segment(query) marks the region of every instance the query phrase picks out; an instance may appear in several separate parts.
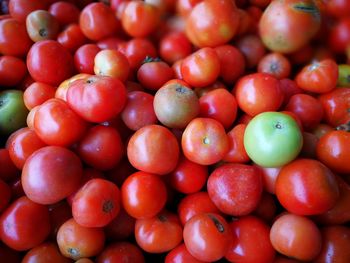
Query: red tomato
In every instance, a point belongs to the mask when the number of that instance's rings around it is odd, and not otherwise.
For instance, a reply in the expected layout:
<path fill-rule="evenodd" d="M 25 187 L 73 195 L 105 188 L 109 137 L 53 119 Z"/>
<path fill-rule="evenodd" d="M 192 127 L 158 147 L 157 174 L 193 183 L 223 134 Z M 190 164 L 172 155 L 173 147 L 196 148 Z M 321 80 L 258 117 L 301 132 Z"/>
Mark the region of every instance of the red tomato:
<path fill-rule="evenodd" d="M 229 141 L 224 128 L 221 123 L 213 119 L 209 118 L 195 118 L 188 124 L 183 133 L 181 141 L 182 147 L 183 152 L 186 158 L 196 163 L 203 165 L 209 165 L 213 164 L 222 160 L 227 153 L 229 149 Z"/>
<path fill-rule="evenodd" d="M 10 202 L 11 197 L 12 193 L 10 186 L 1 179 L 0 180 L 0 213 L 7 207 Z"/>
<path fill-rule="evenodd" d="M 117 33 L 120 27 L 120 23 L 117 19 L 113 11 L 109 6 L 103 3 L 99 2 L 97 3 L 92 3 L 88 5 L 81 11 L 79 19 L 79 24 L 82 31 L 86 37 L 94 41 L 97 41 L 102 39 L 113 35 Z"/>
<path fill-rule="evenodd" d="M 50 99 L 55 97 L 56 89 L 56 88 L 48 84 L 47 84 L 40 82 L 35 82 L 28 86 L 27 88 L 24 92 L 23 96 L 23 100 L 26 107 L 30 110 L 36 106 L 43 104 L 46 101 Z"/>
<path fill-rule="evenodd" d="M 336 203 L 339 197 L 339 188 L 334 174 L 325 166 L 319 161 L 311 159 L 297 159 L 283 167 L 279 173 L 276 183 L 276 195 L 282 206 L 292 213 L 300 215 L 314 215 L 324 213 L 333 207 Z"/>
<path fill-rule="evenodd" d="M 44 10 L 48 8 L 48 1 L 44 0 L 10 0 L 9 3 L 9 7 L 8 5 L 10 15 L 14 18 L 19 21 L 25 22 L 27 15 L 33 11 L 38 10 Z"/>
<path fill-rule="evenodd" d="M 280 85 L 279 80 L 269 74 L 265 73 L 254 73 L 245 76 L 240 79 L 237 83 L 233 91 L 237 100 L 238 106 L 246 113 L 252 116 L 255 116 L 260 113 L 268 111 L 277 111 L 281 105 L 283 101 L 283 94 Z"/>
<path fill-rule="evenodd" d="M 135 226 L 135 238 L 138 245 L 145 251 L 149 253 L 161 253 L 169 251 L 174 248 L 181 243 L 183 237 L 182 234 L 183 231 L 181 223 L 177 215 L 173 213 L 166 211 L 162 211 L 155 216 L 150 218 L 142 219 L 137 219 Z"/>
<path fill-rule="evenodd" d="M 217 214 L 207 213 L 202 213 L 194 216 L 189 220 L 185 224 L 183 232 L 184 243 L 190 254 L 198 260 L 209 262 L 216 261 L 224 257 L 232 241 L 232 237 L 229 226 L 225 219 L 221 216 Z"/>
<path fill-rule="evenodd" d="M 68 25 L 74 23 L 78 23 L 79 19 L 80 11 L 78 7 L 72 3 L 64 1 L 59 1 L 50 5 L 49 9 L 48 10 L 56 19 L 62 26 Z"/>
<path fill-rule="evenodd" d="M 72 210 L 70 205 L 64 200 L 62 201 L 57 203 L 49 206 L 50 224 L 51 225 L 50 238 L 52 240 L 56 240 L 58 230 L 64 222 L 65 223 L 68 219 L 72 218 Z"/>
<path fill-rule="evenodd" d="M 71 263 L 70 259 L 67 258 L 62 255 L 59 250 L 56 244 L 51 242 L 45 242 L 33 248 L 26 253 L 22 261 L 22 263 L 29 263 L 33 262 L 40 263 Z"/>
<path fill-rule="evenodd" d="M 80 28 L 78 24 L 70 24 L 62 31 L 61 31 L 57 37 L 57 41 L 72 53 L 74 52 L 81 46 L 87 42 L 87 39 Z"/>
<path fill-rule="evenodd" d="M 175 32 L 170 32 L 161 38 L 159 45 L 159 52 L 162 59 L 168 63 L 171 64 L 181 59 L 182 59 L 191 54 L 192 48 L 191 44 L 184 33 L 183 32 L 179 32 L 173 31 Z"/>
<path fill-rule="evenodd" d="M 64 48 L 61 44 L 56 41 L 52 40 L 46 40 L 37 42 L 32 46 L 28 53 L 27 58 L 27 63 L 28 71 L 35 81 L 42 82 L 55 86 L 59 85 L 62 81 L 70 77 L 73 73 L 73 59 L 69 51 Z"/>
<path fill-rule="evenodd" d="M 264 46 L 261 40 L 257 35 L 253 34 L 249 34 L 241 37 L 237 40 L 236 45 L 240 52 L 244 55 L 246 68 L 250 69 L 256 67 L 265 54 L 266 51 Z"/>
<path fill-rule="evenodd" d="M 13 87 L 20 83 L 24 78 L 27 73 L 27 69 L 25 64 L 23 60 L 13 56 L 7 56 L 5 55 L 0 57 L 0 85 L 3 87 Z"/>
<path fill-rule="evenodd" d="M 261 171 L 257 167 L 241 164 L 224 164 L 213 171 L 210 175 L 207 182 L 207 187 L 210 198 L 219 209 L 226 214 L 234 216 L 240 216 L 247 215 L 255 209 L 259 203 L 263 188 Z"/>
<path fill-rule="evenodd" d="M 347 48 L 350 43 L 350 19 L 349 17 L 345 17 L 343 18 L 338 20 L 335 25 L 331 28 L 328 39 L 329 45 L 333 51 L 338 52 L 336 53 L 341 53 L 345 52 Z"/>
<path fill-rule="evenodd" d="M 350 173 L 350 147 L 349 149 L 350 141 L 350 133 L 346 131 L 337 130 L 339 131 L 332 131 L 328 133 L 321 137 L 317 144 L 316 153 L 317 151 L 317 158 L 327 166 L 334 171 L 338 173 L 345 174 Z"/>
<path fill-rule="evenodd" d="M 180 245 L 170 251 L 167 255 L 165 259 L 165 263 L 178 263 L 182 262 L 191 263 L 201 263 L 204 261 L 200 261 L 193 257 L 188 251 L 185 245 L 183 244 Z"/>
<path fill-rule="evenodd" d="M 88 165 L 100 170 L 107 170 L 111 169 L 117 165 L 121 159 L 124 152 L 124 148 L 123 143 L 118 131 L 112 127 L 108 127 L 101 125 L 96 125 L 89 129 L 81 139 L 77 147 L 78 153 L 81 159 Z"/>
<path fill-rule="evenodd" d="M 119 188 L 113 183 L 104 179 L 96 178 L 97 179 L 92 179 L 85 183 L 75 195 L 73 199 L 72 206 L 72 214 L 75 221 L 80 225 L 86 227 L 104 227 L 109 223 L 118 215 L 120 208 L 120 195 Z"/>
<path fill-rule="evenodd" d="M 175 169 L 179 158 L 179 146 L 175 135 L 168 129 L 163 126 L 157 125 L 147 125 L 135 132 L 131 137 L 128 143 L 127 150 L 127 155 L 130 163 L 137 169 L 148 173 L 152 173 L 162 175 L 169 173 Z M 158 144 L 154 145 L 155 140 Z"/>
<path fill-rule="evenodd" d="M 67 101 L 69 105 L 76 113 L 89 122 L 102 122 L 107 121 L 117 116 L 122 110 L 126 103 L 126 99 L 127 99 L 125 86 L 121 81 L 116 78 L 105 76 L 96 76 L 98 75 L 86 78 L 77 80 L 71 83 L 67 92 Z"/>
<path fill-rule="evenodd" d="M 157 50 L 154 45 L 151 41 L 145 38 L 133 38 L 126 43 L 125 48 L 120 50 L 128 59 L 130 64 L 131 69 L 135 70 L 139 68 L 146 57 L 157 57 Z"/>
<path fill-rule="evenodd" d="M 236 163 L 245 163 L 249 162 L 250 159 L 246 152 L 245 148 L 244 147 L 244 133 L 246 128 L 246 124 L 237 124 L 227 134 L 229 141 L 229 150 L 226 154 L 223 159 L 223 161 L 227 162 Z"/>
<path fill-rule="evenodd" d="M 1 149 L 0 147 L 0 178 L 5 181 L 7 182 L 15 179 L 20 175 L 20 171 L 15 165 L 10 156 L 9 151 L 8 149 Z"/>
<path fill-rule="evenodd" d="M 167 197 L 167 193 L 165 184 L 159 176 L 152 174 L 144 172 L 137 172 L 130 175 L 124 182 L 121 188 L 122 203 L 124 208 L 128 214 L 137 219 L 154 217 L 157 214 L 162 210 L 166 202 Z"/>
<path fill-rule="evenodd" d="M 268 263 L 272 262 L 275 256 L 275 251 L 270 241 L 270 227 L 260 219 L 256 217 L 252 216 L 246 216 L 233 221 L 229 224 L 233 237 L 233 241 L 230 246 L 225 256 L 225 258 L 231 262 L 259 263 Z"/>
<path fill-rule="evenodd" d="M 49 212 L 47 207 L 33 202 L 27 197 L 21 197 L 15 201 L 1 214 L 0 221 L 0 237 L 3 243 L 4 243 L 11 248 L 20 251 L 24 251 L 32 248 L 40 244 L 48 237 L 50 230 Z"/>
<path fill-rule="evenodd" d="M 144 257 L 140 248 L 131 243 L 127 242 L 116 242 L 118 243 L 113 243 L 106 246 L 96 260 L 96 263 L 121 262 L 144 263 L 145 261 Z"/>
<path fill-rule="evenodd" d="M 125 240 L 133 235 L 134 235 L 135 223 L 136 219 L 132 217 L 121 207 L 121 208 L 118 214 L 109 224 L 105 226 L 105 231 L 107 239 L 114 241 L 120 241 Z"/>
<path fill-rule="evenodd" d="M 278 79 L 283 79 L 289 77 L 289 76 L 291 72 L 291 64 L 287 57 L 286 57 L 280 53 L 273 52 L 266 55 L 259 61 L 258 68 L 258 72 L 268 73 L 272 75 Z"/>
<path fill-rule="evenodd" d="M 26 161 L 23 167 L 22 174 L 22 183 L 24 191 L 31 200 L 40 204 L 53 204 L 65 198 L 74 192 L 79 186 L 83 171 L 81 162 L 77 155 L 65 148 L 56 146 L 46 146 L 34 152 Z"/>
<path fill-rule="evenodd" d="M 81 73 L 94 74 L 94 59 L 97 54 L 100 50 L 100 48 L 95 44 L 86 44 L 84 45 L 83 45 L 77 49 L 74 55 L 74 60 L 75 68 Z"/>

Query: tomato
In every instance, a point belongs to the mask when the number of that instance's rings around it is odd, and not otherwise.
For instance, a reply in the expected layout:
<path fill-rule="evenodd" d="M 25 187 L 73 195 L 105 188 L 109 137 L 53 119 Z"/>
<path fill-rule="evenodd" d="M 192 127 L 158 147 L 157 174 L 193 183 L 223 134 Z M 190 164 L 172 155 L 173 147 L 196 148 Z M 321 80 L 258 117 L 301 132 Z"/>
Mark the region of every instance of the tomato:
<path fill-rule="evenodd" d="M 124 262 L 143 263 L 146 261 L 145 260 L 141 250 L 138 247 L 131 243 L 127 242 L 116 242 L 118 243 L 113 243 L 105 247 L 101 254 L 97 257 L 96 262 L 97 263 L 119 262 Z"/>
<path fill-rule="evenodd" d="M 186 34 L 189 39 L 195 46 L 202 47 L 213 47 L 227 43 L 234 37 L 237 31 L 239 23 L 239 13 L 234 1 L 226 0 L 222 1 L 212 0 L 205 0 L 193 7 L 186 19 Z"/>
<path fill-rule="evenodd" d="M 190 41 L 186 37 L 185 33 L 181 32 L 173 31 L 175 32 L 170 32 L 163 36 L 160 41 L 159 46 L 159 52 L 162 59 L 166 62 L 170 64 L 172 64 L 177 61 L 186 57 L 191 54 L 192 48 Z"/>
<path fill-rule="evenodd" d="M 170 83 L 168 82 L 157 91 L 154 97 L 154 103 L 153 101 L 154 110 L 158 120 L 164 125 L 170 128 L 185 128 L 191 120 L 193 120 L 199 114 L 200 108 L 200 104 L 198 99 L 194 91 L 190 88 L 184 85 L 180 82 L 176 82 Z"/>
<path fill-rule="evenodd" d="M 224 128 L 221 123 L 213 119 L 209 118 L 195 118 L 187 125 L 183 133 L 181 141 L 182 149 L 185 156 L 189 160 L 202 165 L 210 165 L 220 161 L 224 158 L 229 149 L 229 141 Z"/>
<path fill-rule="evenodd" d="M 246 113 L 252 116 L 255 116 L 260 113 L 268 111 L 277 111 L 281 105 L 283 100 L 283 96 L 278 79 L 266 73 L 254 73 L 245 76 L 240 79 L 237 83 L 233 91 L 237 100 L 238 106 Z"/>
<path fill-rule="evenodd" d="M 173 213 L 164 210 L 155 216 L 151 218 L 143 219 L 137 219 L 135 226 L 135 238 L 138 245 L 145 251 L 149 253 L 161 253 L 169 251 L 174 248 L 181 243 L 183 237 L 182 236 L 183 229 L 180 221 L 177 215 Z"/>
<path fill-rule="evenodd" d="M 10 157 L 12 161 L 18 169 L 22 169 L 28 157 L 37 150 L 47 145 L 39 138 L 35 132 L 27 127 L 24 128 L 22 128 L 11 134 L 6 143 L 6 147 L 8 150 Z"/>
<path fill-rule="evenodd" d="M 59 23 L 63 26 L 68 25 L 74 23 L 78 23 L 79 19 L 80 11 L 78 7 L 72 3 L 64 1 L 59 1 L 52 4 L 51 4 L 48 10 L 52 16 L 54 16 Z"/>
<path fill-rule="evenodd" d="M 95 44 L 86 44 L 81 46 L 76 50 L 76 51 L 74 55 L 74 64 L 76 69 L 81 73 L 94 74 L 94 59 L 97 54 L 100 50 L 100 48 Z"/>
<path fill-rule="evenodd" d="M 33 248 L 26 253 L 22 261 L 22 263 L 28 263 L 32 262 L 43 263 L 67 263 L 71 262 L 69 258 L 64 257 L 60 252 L 56 244 L 55 244 L 51 242 L 47 242 L 39 245 Z"/>
<path fill-rule="evenodd" d="M 322 106 L 324 114 L 323 117 L 327 124 L 331 125 L 331 126 L 335 127 L 339 125 L 344 124 L 350 121 L 350 114 L 349 110 L 350 106 L 350 100 L 348 99 L 350 95 L 350 88 L 337 88 L 327 93 L 320 95 L 318 98 Z"/>
<path fill-rule="evenodd" d="M 337 84 L 338 78 L 338 66 L 335 61 L 330 59 L 326 59 L 318 62 L 314 62 L 311 64 L 306 66 L 297 74 L 296 78 L 296 82 L 299 87 L 307 91 L 318 93 L 325 93 L 329 92 L 335 88 Z"/>
<path fill-rule="evenodd" d="M 284 166 L 279 173 L 276 183 L 276 195 L 282 206 L 292 213 L 302 215 L 312 215 L 324 213 L 333 207 L 336 203 L 339 197 L 339 188 L 334 174 L 325 166 L 317 160 L 309 159 L 298 159 Z"/>
<path fill-rule="evenodd" d="M 40 82 L 35 82 L 28 86 L 27 88 L 24 92 L 23 96 L 23 100 L 26 107 L 30 110 L 36 106 L 43 104 L 46 101 L 50 99 L 55 97 L 56 89 L 56 88 L 48 84 L 47 84 Z"/>
<path fill-rule="evenodd" d="M 130 65 L 131 69 L 135 70 L 139 68 L 146 57 L 157 57 L 157 50 L 154 45 L 151 41 L 145 38 L 133 38 L 126 43 L 125 50 L 119 50 L 128 58 Z"/>
<path fill-rule="evenodd" d="M 258 72 L 261 72 L 268 73 L 272 75 L 278 79 L 283 79 L 289 77 L 289 76 L 291 72 L 291 64 L 287 57 L 286 57 L 280 53 L 273 52 L 266 55 L 259 61 L 258 68 Z"/>
<path fill-rule="evenodd" d="M 321 229 L 322 239 L 322 248 L 320 254 L 315 258 L 313 262 L 317 263 L 324 262 L 346 262 L 350 260 L 350 253 L 348 249 L 350 245 L 350 228 L 345 226 L 337 225 L 339 226 L 333 226 L 325 227 Z"/>
<path fill-rule="evenodd" d="M 73 59 L 69 51 L 64 48 L 61 44 L 56 41 L 52 40 L 43 40 L 35 43 L 30 49 L 27 56 L 27 67 L 30 74 L 35 81 L 42 82 L 55 86 L 59 84 L 64 80 L 71 76 L 73 72 Z"/>
<path fill-rule="evenodd" d="M 22 183 L 24 191 L 31 200 L 40 204 L 53 204 L 65 198 L 75 191 L 79 186 L 82 175 L 82 165 L 78 156 L 71 151 L 65 148 L 57 146 L 46 146 L 34 152 L 26 161 L 23 167 L 22 174 Z"/>
<path fill-rule="evenodd" d="M 102 170 L 107 170 L 111 169 L 117 165 L 121 159 L 124 153 L 124 149 L 122 140 L 119 133 L 116 129 L 112 127 L 108 127 L 101 125 L 96 125 L 89 129 L 81 139 L 77 147 L 78 153 L 81 159 L 87 164 L 97 169 Z"/>
<path fill-rule="evenodd" d="M 245 163 L 249 162 L 250 159 L 245 149 L 244 144 L 244 135 L 246 127 L 246 124 L 236 124 L 227 134 L 229 141 L 229 150 L 226 154 L 223 159 L 223 161 L 227 162 L 236 163 Z"/>
<path fill-rule="evenodd" d="M 231 230 L 233 237 L 233 241 L 228 250 L 225 256 L 225 258 L 231 262 L 261 263 L 265 262 L 267 263 L 272 262 L 275 256 L 275 251 L 271 244 L 270 239 L 270 227 L 260 219 L 256 217 L 252 216 L 246 216 L 230 222 L 229 226 Z"/>
<path fill-rule="evenodd" d="M 261 40 L 257 35 L 253 34 L 249 34 L 241 37 L 236 41 L 236 46 L 240 52 L 244 55 L 246 68 L 251 69 L 256 67 L 261 59 L 263 58 L 266 52 L 265 48 Z"/>
<path fill-rule="evenodd" d="M 207 167 L 193 162 L 182 156 L 179 161 L 174 171 L 171 172 L 168 176 L 169 181 L 172 188 L 173 188 L 179 192 L 187 194 L 193 193 L 197 192 L 201 190 L 205 184 L 208 177 L 208 169 Z"/>
<path fill-rule="evenodd" d="M 32 41 L 37 42 L 42 40 L 55 39 L 59 32 L 59 23 L 54 16 L 51 15 L 48 11 L 44 10 L 37 10 L 32 12 L 27 16 L 26 21 L 26 27 L 28 34 Z"/>
<path fill-rule="evenodd" d="M 283 53 L 290 53 L 295 51 L 307 44 L 310 40 L 319 30 L 321 22 L 321 16 L 318 8 L 312 0 L 305 0 L 301 1 L 297 0 L 288 0 L 282 2 L 273 0 L 265 10 L 259 22 L 259 29 L 261 38 L 264 43 L 270 50 Z"/>
<path fill-rule="evenodd" d="M 185 224 L 183 232 L 184 243 L 190 254 L 198 260 L 208 262 L 216 261 L 224 257 L 232 241 L 232 237 L 230 231 L 229 225 L 223 217 L 217 214 L 207 213 L 202 213 L 194 216 Z"/>
<path fill-rule="evenodd" d="M 223 45 L 215 47 L 215 50 L 218 56 L 220 63 L 220 74 L 219 72 L 220 77 L 224 80 L 224 82 L 228 84 L 232 84 L 244 73 L 245 69 L 245 59 L 243 55 L 239 50 L 239 49 L 232 45 Z"/>
<path fill-rule="evenodd" d="M 210 175 L 207 182 L 207 187 L 210 198 L 218 208 L 221 211 L 226 214 L 234 216 L 240 216 L 247 215 L 253 211 L 257 206 L 261 197 L 263 188 L 261 171 L 254 166 L 241 164 L 224 164 L 213 171 Z"/>
<path fill-rule="evenodd" d="M 149 35 L 157 29 L 160 19 L 159 9 L 155 6 L 146 2 L 140 1 L 131 1 L 126 4 L 121 17 L 121 22 L 122 26 L 126 33 L 133 37 L 145 37 Z"/>
<path fill-rule="evenodd" d="M 182 262 L 191 263 L 199 263 L 204 262 L 198 260 L 191 255 L 184 244 L 182 244 L 173 249 L 166 255 L 165 259 L 165 263 L 178 263 Z"/>
<path fill-rule="evenodd" d="M 84 35 L 78 24 L 70 24 L 62 31 L 60 33 L 57 38 L 57 41 L 72 53 L 74 52 L 81 46 L 87 42 L 87 38 Z"/>
<path fill-rule="evenodd" d="M 67 101 L 69 106 L 80 116 L 84 119 L 90 122 L 100 122 L 107 121 L 118 115 L 122 110 L 126 103 L 126 99 L 127 99 L 125 86 L 121 81 L 116 78 L 105 76 L 96 76 L 98 75 L 86 78 L 77 80 L 71 83 L 67 92 Z"/>
<path fill-rule="evenodd" d="M 166 174 L 174 170 L 177 164 L 179 157 L 179 146 L 175 136 L 171 131 L 163 126 L 157 125 L 147 125 L 136 131 L 131 137 L 127 146 L 127 155 L 130 163 L 137 169 L 148 173 L 152 173 L 162 175 Z M 155 147 L 154 141 L 158 142 Z"/>
<path fill-rule="evenodd" d="M 203 1 L 204 0 L 178 0 L 176 3 L 176 10 L 179 15 L 184 17 L 188 16 L 192 9 L 199 3 Z"/>
<path fill-rule="evenodd" d="M 95 41 L 111 36 L 117 33 L 120 27 L 120 23 L 117 19 L 113 11 L 109 6 L 99 2 L 96 3 L 92 3 L 84 7 L 80 14 L 79 20 L 79 24 L 82 31 L 85 36 L 89 39 Z"/>
<path fill-rule="evenodd" d="M 64 222 L 65 223 L 68 219 L 72 218 L 72 210 L 70 205 L 64 200 L 62 201 L 57 203 L 49 206 L 50 223 L 51 227 L 50 236 L 50 240 L 56 240 L 58 230 Z"/>
<path fill-rule="evenodd" d="M 75 195 L 73 199 L 72 206 L 72 214 L 75 221 L 80 225 L 86 227 L 101 227 L 105 226 L 109 223 L 118 215 L 120 208 L 120 195 L 119 188 L 113 183 L 104 179 L 96 178 L 97 179 L 92 179 L 85 183 Z"/>
<path fill-rule="evenodd" d="M 87 126 L 86 122 L 75 113 L 68 105 L 65 101 L 58 99 L 53 98 L 48 100 L 37 108 L 34 117 L 34 129 L 40 139 L 47 144 L 51 145 L 68 146 L 76 142 L 81 138 L 85 131 Z M 74 127 L 74 130 L 69 128 Z"/>
<path fill-rule="evenodd" d="M 100 50 L 96 55 L 94 59 L 94 73 L 97 75 L 101 75 L 113 77 L 117 78 L 124 83 L 127 79 L 130 71 L 130 67 L 129 62 L 125 55 L 120 52 L 121 51 L 109 49 Z"/>
<path fill-rule="evenodd" d="M 7 207 L 10 202 L 12 193 L 10 186 L 5 182 L 1 179 L 0 180 L 0 213 Z"/>
<path fill-rule="evenodd" d="M 0 57 L 0 85 L 3 87 L 12 87 L 18 85 L 24 78 L 27 73 L 27 69 L 25 64 L 23 60 L 17 57 L 4 55 Z M 12 69 L 17 69 L 15 70 Z"/>
<path fill-rule="evenodd" d="M 339 131 L 332 131 L 322 136 L 317 144 L 317 149 L 316 147 L 317 154 L 317 158 L 326 165 L 334 171 L 338 173 L 344 174 L 348 174 L 350 171 L 350 165 L 349 161 L 350 155 L 350 150 L 348 146 L 350 142 L 350 133 L 346 131 L 337 130 Z"/>
<path fill-rule="evenodd" d="M 185 82 L 194 87 L 204 87 L 213 83 L 220 74 L 220 61 L 217 54 L 213 48 L 206 47 L 201 49 L 200 49 L 188 56 L 188 57 L 184 58 L 181 64 L 181 74 Z"/>
<path fill-rule="evenodd" d="M 311 219 L 301 216 L 287 213 L 278 217 L 271 227 L 270 238 L 272 245 L 276 250 L 278 252 L 289 257 L 299 260 L 304 261 L 311 261 L 317 257 L 321 250 L 322 243 L 322 239 L 320 231 L 316 225 Z"/>
<path fill-rule="evenodd" d="M 350 42 L 350 19 L 349 17 L 345 17 L 339 20 L 338 20 L 336 24 L 332 27 L 330 31 L 328 40 L 330 48 L 335 52 L 340 53 L 341 53 L 345 52 Z"/>
<path fill-rule="evenodd" d="M 304 129 L 307 131 L 314 129 L 321 121 L 323 117 L 323 109 L 321 104 L 319 100 L 312 96 L 305 94 L 296 94 L 290 97 L 288 104 L 285 106 L 284 110 L 292 112 L 297 115 L 300 120 L 302 124 Z"/>
<path fill-rule="evenodd" d="M 65 101 L 66 103 L 67 101 L 67 95 L 68 89 L 73 82 L 80 79 L 85 79 L 92 76 L 91 74 L 81 73 L 74 75 L 71 77 L 65 80 L 61 83 L 60 84 L 56 90 L 55 94 L 55 98 L 57 98 Z"/>
<path fill-rule="evenodd" d="M 32 248 L 40 244 L 48 237 L 50 230 L 50 225 L 48 208 L 43 205 L 35 203 L 27 197 L 21 197 L 16 200 L 1 214 L 0 221 L 0 237 L 3 243 L 15 250 L 20 251 L 24 251 Z"/>
<path fill-rule="evenodd" d="M 105 240 L 105 235 L 102 228 L 89 228 L 81 226 L 74 221 L 73 217 L 64 223 L 59 229 L 57 235 L 57 242 L 59 249 L 63 256 L 76 260 L 86 257 L 90 257 L 98 255 L 103 249 Z"/>
<path fill-rule="evenodd" d="M 17 20 L 13 18 L 8 18 L 0 21 L 0 54 L 7 55 L 19 57 L 24 57 L 27 53 L 31 47 L 32 42 L 27 33 L 25 23 Z"/>
<path fill-rule="evenodd" d="M 0 148 L 0 178 L 5 181 L 7 182 L 16 179 L 20 174 L 18 169 L 15 165 L 10 156 L 9 151 L 10 150 L 6 149 Z"/>
<path fill-rule="evenodd" d="M 124 208 L 128 214 L 135 218 L 139 219 L 144 218 L 152 218 L 162 210 L 166 202 L 167 197 L 167 193 L 165 184 L 159 176 L 152 174 L 140 171 L 132 174 L 125 180 L 121 188 L 122 203 Z"/>
<path fill-rule="evenodd" d="M 282 104 L 283 106 L 287 104 L 289 101 L 289 100 L 293 95 L 303 93 L 304 91 L 299 87 L 298 86 L 295 81 L 288 78 L 286 78 L 280 80 L 280 87 L 284 95 L 284 99 Z"/>
<path fill-rule="evenodd" d="M 254 210 L 253 215 L 255 215 L 264 221 L 268 223 L 272 222 L 276 215 L 277 209 L 277 205 L 275 200 L 274 195 L 271 194 L 266 192 L 263 192 L 257 208 Z"/>
<path fill-rule="evenodd" d="M 293 118 L 286 114 L 277 112 L 264 112 L 254 117 L 247 125 L 244 135 L 244 147 L 249 157 L 257 164 L 264 167 L 278 167 L 288 163 L 297 157 L 302 148 L 303 142 L 302 134 L 297 123 Z"/>
<path fill-rule="evenodd" d="M 125 240 L 130 237 L 134 234 L 135 224 L 136 219 L 132 217 L 121 207 L 120 211 L 117 215 L 109 224 L 105 226 L 105 232 L 107 239 L 114 241 L 120 241 Z"/>

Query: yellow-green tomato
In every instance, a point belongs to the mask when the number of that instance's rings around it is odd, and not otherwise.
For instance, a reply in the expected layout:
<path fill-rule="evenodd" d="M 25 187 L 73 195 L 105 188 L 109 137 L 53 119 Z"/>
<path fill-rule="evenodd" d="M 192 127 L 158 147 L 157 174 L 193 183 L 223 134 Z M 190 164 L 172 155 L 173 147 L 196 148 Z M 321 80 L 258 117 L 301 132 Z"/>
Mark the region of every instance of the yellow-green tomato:
<path fill-rule="evenodd" d="M 339 73 L 338 79 L 337 86 L 342 87 L 350 87 L 350 65 L 346 64 L 338 65 Z"/>
<path fill-rule="evenodd" d="M 264 167 L 277 167 L 285 165 L 297 157 L 303 145 L 303 140 L 302 133 L 297 123 L 293 118 L 286 114 L 278 112 L 264 112 L 254 117 L 247 125 L 244 136 L 244 146 L 249 157 L 257 164 Z"/>

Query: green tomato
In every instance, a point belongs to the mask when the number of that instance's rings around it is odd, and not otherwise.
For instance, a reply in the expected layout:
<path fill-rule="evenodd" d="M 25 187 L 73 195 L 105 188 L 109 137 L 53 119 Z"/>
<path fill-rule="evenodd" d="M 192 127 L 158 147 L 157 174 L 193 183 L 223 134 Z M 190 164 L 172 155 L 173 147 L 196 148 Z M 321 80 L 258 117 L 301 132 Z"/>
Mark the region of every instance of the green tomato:
<path fill-rule="evenodd" d="M 23 100 L 23 92 L 19 90 L 6 90 L 1 92 L 0 93 L 0 134 L 4 135 L 8 135 L 20 128 L 26 126 L 26 121 L 28 110 L 25 106 Z"/>
<path fill-rule="evenodd" d="M 344 64 L 338 66 L 339 72 L 338 80 L 337 85 L 337 86 L 342 87 L 350 87 L 350 65 Z"/>
<path fill-rule="evenodd" d="M 244 136 L 244 146 L 248 155 L 252 161 L 261 166 L 266 167 L 279 167 L 288 163 L 297 157 L 303 145 L 303 140 L 302 133 L 297 123 L 293 118 L 286 114 L 278 112 L 264 112 L 254 117 L 247 125 Z"/>

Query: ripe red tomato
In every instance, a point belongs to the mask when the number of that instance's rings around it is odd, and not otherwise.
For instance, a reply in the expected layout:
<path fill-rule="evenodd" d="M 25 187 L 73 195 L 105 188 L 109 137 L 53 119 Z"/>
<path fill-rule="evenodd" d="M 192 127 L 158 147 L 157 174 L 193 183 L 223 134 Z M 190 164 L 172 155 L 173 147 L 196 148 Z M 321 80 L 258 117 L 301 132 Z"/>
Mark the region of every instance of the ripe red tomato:
<path fill-rule="evenodd" d="M 80 12 L 79 8 L 74 4 L 69 2 L 63 1 L 59 1 L 52 4 L 51 4 L 48 10 L 56 19 L 59 23 L 63 26 L 79 22 L 79 18 Z"/>
<path fill-rule="evenodd" d="M 76 51 L 74 55 L 74 62 L 76 70 L 77 70 L 81 73 L 94 74 L 94 59 L 97 54 L 100 50 L 100 48 L 95 44 L 87 44 L 80 46 Z"/>
<path fill-rule="evenodd" d="M 249 162 L 250 158 L 246 152 L 244 145 L 244 133 L 246 128 L 246 124 L 237 124 L 227 134 L 229 141 L 229 150 L 226 154 L 223 159 L 223 161 L 227 162 L 236 163 L 245 163 Z"/>
<path fill-rule="evenodd" d="M 22 183 L 24 192 L 31 200 L 40 204 L 53 204 L 67 197 L 75 191 L 79 187 L 81 178 L 83 173 L 81 161 L 77 155 L 71 151 L 65 148 L 56 146 L 46 146 L 34 152 L 26 161 L 23 167 L 22 174 Z"/>
<path fill-rule="evenodd" d="M 117 242 L 106 246 L 97 258 L 96 263 L 120 262 L 144 263 L 145 261 L 144 257 L 140 248 L 133 244 L 129 242 Z"/>
<path fill-rule="evenodd" d="M 257 206 L 261 197 L 263 188 L 261 171 L 254 166 L 241 164 L 224 164 L 213 171 L 210 175 L 207 182 L 207 187 L 210 198 L 219 209 L 221 211 L 228 215 L 237 216 L 247 215 L 253 211 Z"/>
<path fill-rule="evenodd" d="M 162 59 L 168 63 L 171 64 L 181 59 L 182 59 L 191 54 L 192 48 L 190 41 L 189 41 L 186 36 L 183 32 L 179 32 L 175 31 L 174 32 L 170 32 L 161 38 L 159 45 L 159 52 Z"/>
<path fill-rule="evenodd" d="M 201 263 L 204 261 L 200 261 L 193 257 L 188 251 L 185 245 L 183 244 L 180 245 L 170 251 L 167 255 L 165 259 L 165 263 L 177 263 L 181 262 L 192 263 Z"/>
<path fill-rule="evenodd" d="M 286 57 L 280 53 L 274 52 L 273 52 L 264 56 L 259 62 L 257 71 L 259 72 L 268 73 L 272 75 L 278 79 L 283 79 L 289 77 L 291 70 L 292 65 L 291 64 L 287 57 Z"/>
<path fill-rule="evenodd" d="M 109 223 L 118 215 L 120 208 L 120 195 L 119 188 L 113 183 L 104 179 L 96 178 L 97 179 L 92 179 L 85 183 L 75 195 L 73 199 L 72 206 L 72 214 L 75 221 L 80 225 L 86 227 L 104 227 Z"/>
<path fill-rule="evenodd" d="M 51 242 L 45 242 L 33 248 L 27 252 L 23 258 L 22 263 L 29 263 L 33 262 L 40 263 L 71 263 L 70 259 L 67 258 L 62 255 L 59 250 L 57 245 L 55 243 Z"/>
<path fill-rule="evenodd" d="M 19 58 L 12 56 L 11 56 L 4 55 L 0 57 L 0 85 L 4 87 L 13 87 L 19 84 L 24 78 L 27 73 L 27 69 L 25 64 L 23 60 Z"/>
<path fill-rule="evenodd" d="M 25 196 L 16 200 L 1 214 L 0 221 L 0 237 L 3 243 L 13 249 L 20 251 L 28 250 L 40 244 L 48 237 L 50 230 L 49 212 L 47 206 L 42 205 L 35 203 Z"/>
<path fill-rule="evenodd" d="M 40 82 L 34 82 L 25 89 L 23 96 L 23 100 L 26 107 L 30 110 L 36 106 L 43 104 L 47 100 L 55 97 L 56 88 L 51 85 Z"/>

